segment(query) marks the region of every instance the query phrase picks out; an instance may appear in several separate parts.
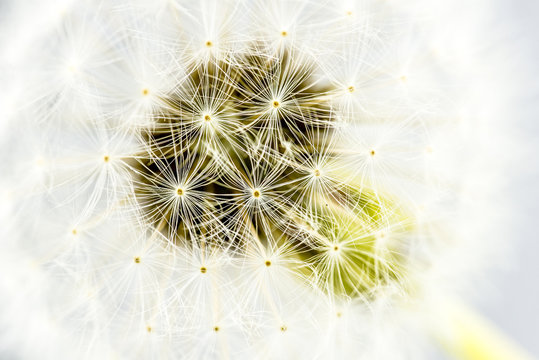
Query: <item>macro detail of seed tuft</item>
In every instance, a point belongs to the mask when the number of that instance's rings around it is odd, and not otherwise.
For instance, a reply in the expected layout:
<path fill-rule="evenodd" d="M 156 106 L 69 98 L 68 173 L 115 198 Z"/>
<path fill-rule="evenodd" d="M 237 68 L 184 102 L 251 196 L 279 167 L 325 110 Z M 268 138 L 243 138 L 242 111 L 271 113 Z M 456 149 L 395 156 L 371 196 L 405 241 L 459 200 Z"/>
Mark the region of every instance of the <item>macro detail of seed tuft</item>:
<path fill-rule="evenodd" d="M 224 61 L 209 60 L 192 66 L 189 76 L 179 83 L 162 101 L 163 105 L 155 113 L 153 126 L 141 133 L 148 152 L 140 157 L 137 173 L 136 195 L 146 220 L 176 244 L 188 247 L 204 247 L 207 243 L 239 256 L 253 243 L 266 248 L 285 245 L 290 246 L 298 260 L 308 265 L 310 274 L 320 273 L 321 286 L 334 294 L 351 295 L 368 294 L 382 284 L 398 279 L 400 263 L 395 249 L 380 249 L 374 235 L 382 228 L 390 228 L 399 222 L 391 205 L 378 194 L 347 182 L 346 176 L 337 173 L 327 179 L 321 176 L 321 162 L 339 162 L 341 157 L 337 142 L 340 135 L 333 104 L 334 99 L 339 93 L 338 89 L 321 83 L 315 75 L 317 69 L 315 63 L 288 51 L 272 54 L 259 51 L 228 58 Z M 345 241 L 347 251 L 340 250 L 337 257 L 328 255 L 326 248 L 335 242 Z"/>

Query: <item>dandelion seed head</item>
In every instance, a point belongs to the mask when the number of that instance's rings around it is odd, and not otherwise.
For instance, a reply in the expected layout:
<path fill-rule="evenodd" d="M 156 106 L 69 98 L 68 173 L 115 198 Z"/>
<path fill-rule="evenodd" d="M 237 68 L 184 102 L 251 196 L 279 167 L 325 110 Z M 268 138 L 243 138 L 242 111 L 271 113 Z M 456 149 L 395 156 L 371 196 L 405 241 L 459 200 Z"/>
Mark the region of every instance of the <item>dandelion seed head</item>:
<path fill-rule="evenodd" d="M 449 137 L 439 127 L 452 127 L 452 115 L 437 109 L 449 96 L 430 96 L 449 88 L 422 68 L 435 68 L 434 57 L 407 49 L 394 2 L 240 1 L 116 1 L 112 4 L 74 3 L 42 36 L 55 39 L 24 64 L 40 73 L 20 103 L 10 105 L 9 113 L 24 113 L 19 124 L 21 143 L 43 144 L 34 149 L 41 157 L 5 156 L 19 182 L 11 180 L 5 197 L 10 199 L 6 214 L 38 213 L 44 216 L 34 224 L 20 218 L 20 236 L 6 236 L 6 242 L 26 251 L 35 268 L 20 270 L 24 276 L 49 279 L 35 288 L 44 293 L 62 286 L 46 303 L 65 307 L 45 313 L 61 331 L 76 328 L 77 345 L 87 358 L 125 357 L 124 349 L 133 350 L 139 358 L 257 358 L 271 350 L 280 358 L 345 358 L 357 354 L 358 338 L 363 349 L 388 338 L 370 333 L 370 317 L 386 326 L 393 322 L 377 317 L 400 300 L 416 296 L 418 258 L 431 258 L 429 243 L 439 227 L 431 214 L 444 195 L 444 177 L 437 173 L 451 149 Z M 433 47 L 418 41 L 417 49 Z M 343 350 L 343 357 L 336 353 L 336 342 Z M 35 292 L 29 285 L 22 293 Z"/>

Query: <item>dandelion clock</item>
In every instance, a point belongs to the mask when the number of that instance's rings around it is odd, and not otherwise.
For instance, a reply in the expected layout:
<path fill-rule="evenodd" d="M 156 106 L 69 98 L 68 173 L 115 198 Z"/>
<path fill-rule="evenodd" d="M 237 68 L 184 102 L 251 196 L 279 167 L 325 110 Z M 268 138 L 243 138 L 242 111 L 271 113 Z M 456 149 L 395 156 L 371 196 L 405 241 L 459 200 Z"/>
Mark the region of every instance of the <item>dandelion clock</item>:
<path fill-rule="evenodd" d="M 497 136 L 484 121 L 484 89 L 468 23 L 457 2 L 373 0 L 357 1 L 286 1 L 91 0 L 85 1 L 9 1 L 2 4 L 1 177 L 0 304 L 0 352 L 3 358 L 60 359 L 427 359 L 435 348 L 461 359 L 526 359 L 525 355 L 458 300 L 460 293 L 472 287 L 474 277 L 499 245 L 485 242 L 479 215 L 488 212 L 480 198 L 497 185 L 490 180 L 488 189 L 477 186 L 493 164 L 477 161 L 488 148 L 481 135 Z"/>

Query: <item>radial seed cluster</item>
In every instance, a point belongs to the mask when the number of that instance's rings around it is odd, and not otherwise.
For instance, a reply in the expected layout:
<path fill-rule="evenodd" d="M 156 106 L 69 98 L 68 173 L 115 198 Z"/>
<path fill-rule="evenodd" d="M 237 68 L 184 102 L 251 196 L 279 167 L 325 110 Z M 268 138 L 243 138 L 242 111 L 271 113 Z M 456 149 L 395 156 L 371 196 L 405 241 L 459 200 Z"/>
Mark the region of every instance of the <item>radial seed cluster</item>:
<path fill-rule="evenodd" d="M 155 124 L 140 134 L 146 150 L 138 159 L 138 165 L 135 169 L 135 193 L 145 219 L 172 242 L 180 246 L 195 247 L 214 246 L 241 257 L 249 247 L 270 248 L 288 247 L 291 254 L 306 265 L 304 270 L 322 278 L 321 286 L 332 293 L 354 295 L 369 293 L 388 282 L 399 278 L 399 256 L 395 251 L 405 244 L 380 245 L 385 230 L 403 231 L 395 210 L 383 197 L 366 187 L 348 184 L 346 167 L 337 144 L 342 136 L 343 115 L 333 100 L 343 95 L 339 89 L 321 82 L 315 74 L 315 63 L 286 49 L 273 52 L 253 47 L 251 51 L 192 65 L 187 76 L 163 100 L 164 105 L 155 111 Z"/>

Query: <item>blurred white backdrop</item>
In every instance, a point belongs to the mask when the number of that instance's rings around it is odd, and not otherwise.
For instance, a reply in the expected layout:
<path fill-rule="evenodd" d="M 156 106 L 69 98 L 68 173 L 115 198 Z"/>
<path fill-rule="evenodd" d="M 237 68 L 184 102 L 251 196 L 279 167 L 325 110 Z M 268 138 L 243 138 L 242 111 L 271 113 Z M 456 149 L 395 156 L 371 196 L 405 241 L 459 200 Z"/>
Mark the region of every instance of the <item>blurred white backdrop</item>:
<path fill-rule="evenodd" d="M 500 206 L 508 206 L 510 215 L 506 220 L 508 232 L 504 236 L 510 237 L 507 241 L 513 243 L 512 252 L 507 254 L 506 261 L 487 273 L 484 293 L 473 300 L 480 311 L 536 357 L 539 357 L 539 240 L 538 234 L 539 216 L 539 53 L 539 1 L 535 0 L 510 1 L 506 0 L 495 0 L 496 12 L 492 23 L 493 33 L 502 33 L 502 47 L 507 50 L 506 68 L 500 70 L 516 77 L 517 88 L 513 91 L 508 100 L 510 105 L 506 120 L 519 149 L 507 149 L 508 153 L 518 154 L 510 163 L 500 199 L 510 202 L 500 201 Z"/>

